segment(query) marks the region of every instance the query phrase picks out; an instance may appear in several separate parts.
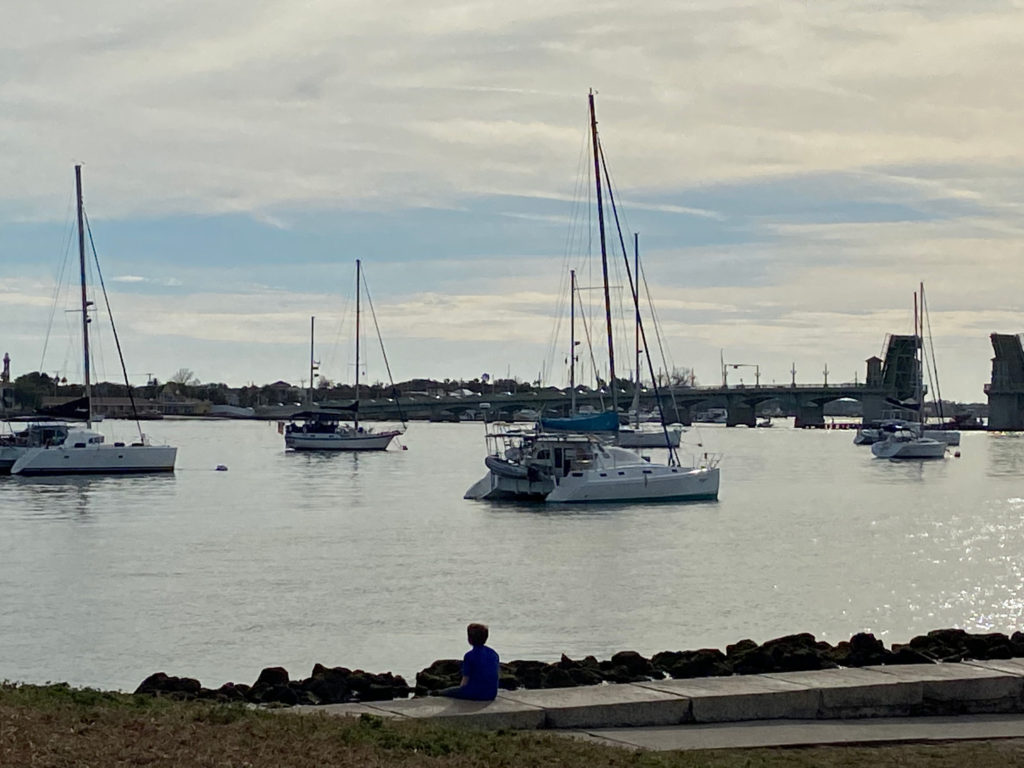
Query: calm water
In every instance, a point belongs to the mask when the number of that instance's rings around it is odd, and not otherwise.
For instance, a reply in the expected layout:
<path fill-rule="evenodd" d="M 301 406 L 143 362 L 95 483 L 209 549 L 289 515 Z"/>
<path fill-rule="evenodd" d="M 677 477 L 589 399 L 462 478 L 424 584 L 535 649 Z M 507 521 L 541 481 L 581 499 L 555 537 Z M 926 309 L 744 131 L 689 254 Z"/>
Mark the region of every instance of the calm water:
<path fill-rule="evenodd" d="M 865 629 L 895 643 L 930 629 L 949 626 L 1008 632 L 1020 628 L 1024 601 L 1024 436 L 964 433 L 960 459 L 902 464 L 873 459 L 868 448 L 852 446 L 853 432 L 793 430 L 782 420 L 771 430 L 701 428 L 705 449 L 725 453 L 718 503 L 559 508 L 502 506 L 461 500 L 462 492 L 484 473 L 480 424 L 412 424 L 402 450 L 372 456 L 286 454 L 274 423 L 167 421 L 147 425 L 155 437 L 179 445 L 178 470 L 172 477 L 26 480 L 0 477 L 0 679 L 132 689 L 152 671 L 198 677 L 206 686 L 253 681 L 263 666 L 283 665 L 295 676 L 306 676 L 315 662 L 412 675 L 435 659 L 462 655 L 465 623 L 482 620 L 491 626 L 492 643 L 506 659 L 599 656 L 630 648 L 644 653 L 706 647 L 806 630 L 833 642 Z M 104 422 L 103 432 L 130 437 L 126 422 Z"/>

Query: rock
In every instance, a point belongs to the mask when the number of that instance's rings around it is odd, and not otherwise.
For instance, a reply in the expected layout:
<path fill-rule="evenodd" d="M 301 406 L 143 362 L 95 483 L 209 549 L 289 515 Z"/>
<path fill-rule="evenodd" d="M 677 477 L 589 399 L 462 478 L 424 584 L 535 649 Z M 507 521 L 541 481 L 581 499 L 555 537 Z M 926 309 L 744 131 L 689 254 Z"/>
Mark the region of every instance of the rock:
<path fill-rule="evenodd" d="M 507 666 L 509 670 L 520 683 L 522 687 L 529 689 L 538 689 L 544 687 L 544 675 L 546 666 L 543 662 L 523 660 L 512 660 Z"/>
<path fill-rule="evenodd" d="M 645 677 L 654 674 L 654 668 L 650 661 L 635 651 L 620 651 L 612 656 L 610 662 L 617 667 L 623 667 L 630 674 L 637 677 Z"/>
<path fill-rule="evenodd" d="M 597 685 L 603 683 L 604 679 L 599 670 L 581 666 L 581 667 L 569 670 L 568 673 L 575 686 L 580 686 Z"/>
<path fill-rule="evenodd" d="M 460 685 L 461 679 L 461 661 L 452 659 L 435 660 L 430 666 L 416 674 L 416 690 L 419 695 L 425 695 L 430 692 L 441 690 L 448 687 Z"/>
<path fill-rule="evenodd" d="M 545 672 L 543 679 L 543 688 L 561 688 L 574 687 L 576 684 L 568 671 L 556 665 L 550 665 Z"/>
<path fill-rule="evenodd" d="M 249 686 L 245 684 L 235 684 L 229 681 L 216 690 L 218 697 L 225 701 L 245 701 L 248 697 L 250 690 Z"/>
<path fill-rule="evenodd" d="M 301 682 L 301 688 L 317 698 L 323 703 L 345 703 L 353 699 L 352 691 L 348 681 L 352 671 L 343 667 L 328 668 L 316 663 L 314 667 L 310 678 Z"/>
<path fill-rule="evenodd" d="M 758 649 L 758 644 L 754 641 L 750 639 L 745 639 L 733 644 L 726 646 L 726 657 L 731 660 L 739 656 L 741 656 Z"/>
<path fill-rule="evenodd" d="M 299 700 L 298 694 L 288 685 L 280 685 L 256 686 L 253 687 L 253 695 L 256 697 L 257 703 L 264 704 L 278 703 L 291 706 L 297 704 Z"/>
<path fill-rule="evenodd" d="M 969 658 L 980 660 L 991 659 L 1008 659 L 1013 657 L 1014 649 L 1009 637 L 1002 633 L 968 633 L 964 640 Z"/>
<path fill-rule="evenodd" d="M 842 666 L 861 667 L 892 663 L 892 654 L 884 645 L 882 641 L 878 639 L 871 633 L 855 633 L 848 643 L 840 643 L 834 651 L 832 659 Z M 842 650 L 845 646 L 848 650 L 846 657 L 842 659 Z"/>
<path fill-rule="evenodd" d="M 260 686 L 283 686 L 289 684 L 289 676 L 287 671 L 282 667 L 269 667 L 263 669 L 260 674 L 253 687 Z"/>
<path fill-rule="evenodd" d="M 144 680 L 134 692 L 135 694 L 164 695 L 187 699 L 198 697 L 201 690 L 201 684 L 197 679 L 169 676 L 161 671 L 151 675 Z"/>
<path fill-rule="evenodd" d="M 732 668 L 728 663 L 726 655 L 716 649 L 701 649 L 694 651 L 661 652 L 652 657 L 652 663 L 656 668 L 665 672 L 671 677 L 676 679 L 715 676 L 726 676 L 732 674 Z"/>

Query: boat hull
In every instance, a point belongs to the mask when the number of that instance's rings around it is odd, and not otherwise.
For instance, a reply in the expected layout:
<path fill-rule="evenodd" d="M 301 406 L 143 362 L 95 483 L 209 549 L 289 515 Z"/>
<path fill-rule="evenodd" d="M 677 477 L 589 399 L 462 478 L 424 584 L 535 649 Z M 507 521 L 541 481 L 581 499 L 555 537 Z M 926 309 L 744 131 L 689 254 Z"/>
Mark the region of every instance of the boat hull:
<path fill-rule="evenodd" d="M 958 430 L 933 430 L 925 429 L 922 436 L 950 446 L 959 446 L 961 436 Z M 858 429 L 853 441 L 857 445 L 871 445 L 885 440 L 888 433 L 883 430 L 875 428 Z"/>
<path fill-rule="evenodd" d="M 348 435 L 336 433 L 289 433 L 285 439 L 286 448 L 298 451 L 382 451 L 387 449 L 394 438 L 401 435 L 399 430 L 380 432 L 370 432 Z"/>
<path fill-rule="evenodd" d="M 879 458 L 896 459 L 941 459 L 945 457 L 947 444 L 927 438 L 918 438 L 904 441 L 886 440 L 872 444 L 871 448 L 874 455 Z"/>
<path fill-rule="evenodd" d="M 10 467 L 10 474 L 19 476 L 113 474 L 135 474 L 173 472 L 176 459 L 177 448 L 170 446 L 154 446 L 146 445 L 126 446 L 100 445 L 80 448 L 57 446 L 28 448 Z"/>
<path fill-rule="evenodd" d="M 608 503 L 658 501 L 696 501 L 717 499 L 719 488 L 719 471 L 718 467 L 702 468 L 688 468 L 638 465 L 615 470 L 591 470 L 571 473 L 556 480 L 547 477 L 534 480 L 510 477 L 490 472 L 473 485 L 465 494 L 466 499 L 497 501 L 542 501 L 548 503 Z"/>

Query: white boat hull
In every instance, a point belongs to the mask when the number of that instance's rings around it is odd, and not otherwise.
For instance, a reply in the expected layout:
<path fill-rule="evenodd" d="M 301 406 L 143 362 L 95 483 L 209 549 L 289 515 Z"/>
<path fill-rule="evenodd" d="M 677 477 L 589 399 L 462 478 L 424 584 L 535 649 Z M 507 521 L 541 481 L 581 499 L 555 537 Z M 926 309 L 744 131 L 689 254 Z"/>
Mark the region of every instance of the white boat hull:
<path fill-rule="evenodd" d="M 590 470 L 574 472 L 556 479 L 545 477 L 532 480 L 512 477 L 490 472 L 468 490 L 464 498 L 478 500 L 502 500 L 543 501 L 549 503 L 601 503 L 659 501 L 692 501 L 717 499 L 719 488 L 719 471 L 717 467 L 703 468 L 670 467 L 655 465 L 645 467 L 637 465 L 615 470 Z"/>
<path fill-rule="evenodd" d="M 898 440 L 888 439 L 871 445 L 872 452 L 876 457 L 891 459 L 940 459 L 945 457 L 947 447 L 946 443 L 928 438 L 916 438 L 908 440 Z"/>
<path fill-rule="evenodd" d="M 11 467 L 11 475 L 30 476 L 51 475 L 126 474 L 174 472 L 177 448 L 170 446 L 141 445 L 123 446 L 101 444 L 82 447 L 53 446 L 27 448 L 17 459 Z"/>
<path fill-rule="evenodd" d="M 956 430 L 932 430 L 926 429 L 923 433 L 923 437 L 937 441 L 949 446 L 960 446 L 960 432 Z M 853 441 L 857 445 L 871 445 L 883 441 L 887 434 L 884 430 L 873 428 L 858 429 Z"/>
<path fill-rule="evenodd" d="M 290 433 L 286 435 L 285 440 L 286 448 L 299 451 L 382 451 L 387 449 L 393 439 L 402 433 L 397 430 L 380 432 L 368 432 L 356 434 L 322 433 Z"/>

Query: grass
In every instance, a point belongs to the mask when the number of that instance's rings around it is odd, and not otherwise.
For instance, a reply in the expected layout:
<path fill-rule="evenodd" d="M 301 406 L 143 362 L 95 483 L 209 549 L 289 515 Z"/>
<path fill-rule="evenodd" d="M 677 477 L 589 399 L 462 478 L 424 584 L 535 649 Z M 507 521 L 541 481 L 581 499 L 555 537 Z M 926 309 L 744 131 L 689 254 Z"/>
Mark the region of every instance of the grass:
<path fill-rule="evenodd" d="M 775 768 L 779 766 L 910 767 L 921 766 L 991 768 L 1024 763 L 1024 741 L 964 742 L 930 745 L 698 751 L 671 753 L 635 752 L 583 742 L 544 732 L 484 732 L 449 728 L 418 722 L 397 722 L 369 716 L 357 718 L 272 713 L 236 705 L 176 701 L 72 688 L 65 685 L 33 686 L 0 684 L 0 766 L 7 768 L 96 768 L 139 766 L 189 768 L 302 768 L 395 766 L 399 768 L 516 768 L 560 766 L 567 768 Z"/>

